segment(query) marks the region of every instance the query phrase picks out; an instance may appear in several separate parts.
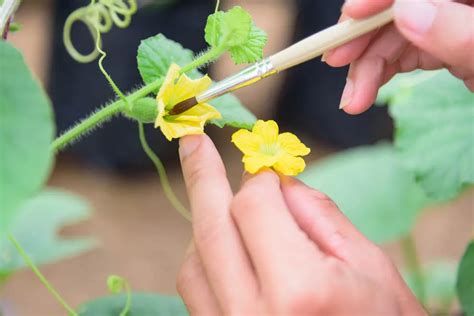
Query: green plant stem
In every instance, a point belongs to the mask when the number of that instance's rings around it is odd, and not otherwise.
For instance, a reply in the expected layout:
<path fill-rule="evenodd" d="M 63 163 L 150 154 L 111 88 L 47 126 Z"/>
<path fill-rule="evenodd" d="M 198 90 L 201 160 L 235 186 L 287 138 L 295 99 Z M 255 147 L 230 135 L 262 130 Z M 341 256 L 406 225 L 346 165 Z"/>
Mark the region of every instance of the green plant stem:
<path fill-rule="evenodd" d="M 165 194 L 170 202 L 181 215 L 189 221 L 191 221 L 191 216 L 190 212 L 186 209 L 178 199 L 174 193 L 170 185 L 164 165 L 158 157 L 149 146 L 146 140 L 144 131 L 144 127 L 142 123 L 138 123 L 140 141 L 143 149 L 149 158 L 154 164 L 156 168 L 159 175 L 161 184 L 163 188 Z"/>
<path fill-rule="evenodd" d="M 80 316 L 64 299 L 46 278 L 40 271 L 27 254 L 16 239 L 9 233 L 8 237 L 23 259 L 29 268 L 33 271 L 40 281 L 54 297 L 65 309 L 69 315 L 74 316 Z"/>
<path fill-rule="evenodd" d="M 132 299 L 132 295 L 131 288 L 128 282 L 126 280 L 125 282 L 126 298 L 126 302 L 124 307 L 121 313 L 120 312 L 120 316 L 126 316 L 130 310 L 131 306 Z"/>
<path fill-rule="evenodd" d="M 92 129 L 102 122 L 108 119 L 114 115 L 120 112 L 125 108 L 126 104 L 123 100 L 119 100 L 106 106 L 97 112 L 88 117 L 65 133 L 54 140 L 51 146 L 53 151 L 57 151 L 60 150 L 79 137 Z M 161 86 L 164 79 L 160 78 L 125 97 L 131 105 L 137 100 L 143 98 L 157 89 Z"/>
<path fill-rule="evenodd" d="M 213 47 L 203 54 L 181 69 L 180 73 L 185 73 L 191 70 L 198 68 L 203 65 L 214 61 L 220 57 L 227 49 L 228 48 L 224 45 L 220 45 L 220 46 Z"/>
<path fill-rule="evenodd" d="M 415 241 L 412 235 L 410 234 L 401 240 L 401 244 L 407 271 L 413 275 L 414 283 L 413 281 L 414 291 L 417 294 L 418 298 L 422 305 L 426 305 L 426 294 L 425 279 L 423 271 L 420 262 L 416 247 Z"/>

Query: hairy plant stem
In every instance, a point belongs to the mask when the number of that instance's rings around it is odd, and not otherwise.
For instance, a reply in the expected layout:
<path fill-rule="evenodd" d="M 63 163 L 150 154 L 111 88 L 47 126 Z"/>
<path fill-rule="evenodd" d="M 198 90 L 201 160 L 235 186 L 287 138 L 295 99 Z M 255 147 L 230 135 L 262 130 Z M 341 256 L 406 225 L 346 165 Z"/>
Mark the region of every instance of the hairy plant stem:
<path fill-rule="evenodd" d="M 107 119 L 120 112 L 126 107 L 126 102 L 119 100 L 106 106 L 97 112 L 96 112 L 54 140 L 51 146 L 54 152 L 60 150 L 73 141 Z M 132 104 L 139 99 L 145 97 L 160 87 L 164 79 L 160 78 L 125 97 L 131 105 Z"/>
<path fill-rule="evenodd" d="M 425 306 L 426 302 L 426 289 L 424 273 L 422 268 L 420 262 L 416 247 L 415 241 L 411 233 L 401 240 L 401 244 L 407 271 L 413 275 L 413 280 L 414 292 L 417 293 L 418 298 L 421 304 Z"/>
<path fill-rule="evenodd" d="M 214 47 L 210 48 L 207 52 L 203 54 L 187 65 L 182 68 L 180 72 L 181 73 L 185 73 L 189 71 L 197 68 L 210 62 L 214 61 L 220 57 L 227 49 L 227 45 L 221 45 Z"/>
<path fill-rule="evenodd" d="M 162 162 L 149 146 L 145 136 L 143 123 L 138 123 L 139 133 L 139 138 L 143 149 L 149 158 L 154 164 L 156 168 L 159 175 L 161 184 L 163 188 L 165 194 L 170 202 L 173 206 L 183 217 L 189 221 L 191 221 L 191 215 L 189 211 L 185 208 L 176 196 L 173 191 L 170 185 L 169 180 L 167 176 L 166 170 Z"/>
<path fill-rule="evenodd" d="M 65 300 L 52 285 L 40 271 L 36 265 L 33 262 L 19 243 L 14 237 L 13 235 L 9 234 L 8 237 L 29 268 L 33 271 L 40 281 L 46 288 L 63 307 L 67 311 L 70 316 L 80 316 Z"/>

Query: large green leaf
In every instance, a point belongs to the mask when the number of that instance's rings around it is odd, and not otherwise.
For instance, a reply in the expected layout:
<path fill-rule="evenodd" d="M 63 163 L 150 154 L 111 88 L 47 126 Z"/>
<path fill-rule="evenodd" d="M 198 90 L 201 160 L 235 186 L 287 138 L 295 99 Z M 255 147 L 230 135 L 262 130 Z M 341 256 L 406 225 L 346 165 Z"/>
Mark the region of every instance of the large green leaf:
<path fill-rule="evenodd" d="M 173 63 L 184 66 L 193 60 L 193 53 L 190 49 L 185 49 L 182 45 L 172 40 L 168 39 L 162 34 L 158 34 L 158 35 L 142 40 L 138 50 L 137 58 L 138 68 L 144 82 L 148 84 L 160 78 L 165 76 L 168 70 L 169 66 Z M 194 78 L 200 75 L 197 71 L 191 71 L 188 75 Z"/>
<path fill-rule="evenodd" d="M 411 229 L 420 210 L 428 203 L 422 191 L 415 182 L 411 174 L 403 169 L 398 162 L 392 146 L 387 144 L 378 145 L 350 150 L 332 156 L 322 162 L 309 167 L 306 172 L 301 175 L 301 179 L 309 185 L 329 195 L 356 226 L 369 238 L 375 242 L 381 243 L 395 240 L 407 234 Z"/>
<path fill-rule="evenodd" d="M 462 307 L 467 316 L 474 316 L 474 239 L 468 246 L 459 265 L 458 270 L 456 285 L 457 293 Z"/>
<path fill-rule="evenodd" d="M 231 94 L 227 94 L 220 97 L 210 102 L 222 115 L 222 119 L 211 120 L 210 123 L 216 125 L 220 127 L 229 126 L 240 128 L 251 129 L 256 121 L 256 117 L 246 108 L 242 104 L 238 98 Z"/>
<path fill-rule="evenodd" d="M 188 315 L 185 305 L 179 297 L 162 295 L 149 293 L 134 293 L 132 297 L 130 310 L 127 314 L 127 316 L 181 316 Z M 96 299 L 86 303 L 79 307 L 79 314 L 82 316 L 117 316 L 122 311 L 126 301 L 126 295 L 124 294 L 109 296 Z"/>
<path fill-rule="evenodd" d="M 15 237 L 31 258 L 35 264 L 42 264 L 51 262 L 83 252 L 92 248 L 95 244 L 93 240 L 82 238 L 62 238 L 57 235 L 60 229 L 65 225 L 75 223 L 86 219 L 89 215 L 89 206 L 81 199 L 69 193 L 57 190 L 50 189 L 44 191 L 22 204 L 15 214 L 8 228 L 9 232 Z M 24 267 L 24 262 L 21 257 L 11 243 L 7 238 L 0 238 L 0 275 L 6 275 L 20 268 Z"/>
<path fill-rule="evenodd" d="M 53 157 L 50 147 L 54 134 L 53 117 L 49 101 L 41 87 L 31 74 L 25 63 L 21 54 L 13 47 L 4 41 L 0 41 L 0 238 L 14 213 L 21 203 L 40 189 L 47 177 L 52 164 Z"/>
<path fill-rule="evenodd" d="M 444 261 L 433 263 L 423 267 L 423 273 L 425 288 L 424 296 L 426 300 L 427 306 L 431 311 L 435 312 L 451 306 L 455 299 L 456 266 L 455 262 Z M 415 285 L 415 274 L 408 272 L 403 273 L 404 278 L 408 285 L 414 292 L 417 297 L 422 296 L 416 292 L 417 287 Z"/>
<path fill-rule="evenodd" d="M 429 196 L 438 200 L 447 200 L 456 196 L 463 188 L 474 183 L 474 94 L 469 91 L 462 82 L 454 77 L 445 70 L 433 73 L 419 72 L 402 76 L 382 89 L 381 98 L 390 104 L 390 112 L 395 120 L 396 130 L 395 144 L 401 155 L 401 159 L 406 167 L 414 172 L 417 180 Z"/>

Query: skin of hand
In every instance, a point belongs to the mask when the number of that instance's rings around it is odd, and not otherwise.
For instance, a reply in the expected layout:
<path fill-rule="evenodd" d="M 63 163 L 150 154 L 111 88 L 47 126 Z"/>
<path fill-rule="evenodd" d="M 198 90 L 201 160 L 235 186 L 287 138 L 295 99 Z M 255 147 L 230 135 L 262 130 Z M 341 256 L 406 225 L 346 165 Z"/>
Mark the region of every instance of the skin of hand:
<path fill-rule="evenodd" d="M 330 66 L 341 67 L 350 64 L 347 82 L 341 100 L 340 108 L 351 114 L 358 114 L 368 109 L 374 103 L 379 88 L 397 73 L 407 72 L 417 69 L 432 70 L 442 68 L 446 68 L 455 76 L 463 80 L 466 86 L 474 93 L 474 7 L 474 0 L 455 1 L 441 0 L 346 0 L 342 10 L 341 21 L 350 17 L 355 19 L 367 17 L 394 5 L 395 23 L 368 34 L 325 54 L 324 59 Z"/>
<path fill-rule="evenodd" d="M 193 240 L 178 276 L 177 287 L 191 315 L 421 315 L 427 315 L 401 278 L 398 272 L 387 256 L 359 232 L 327 196 L 309 188 L 297 180 L 289 177 L 280 177 L 271 171 L 264 171 L 254 176 L 246 175 L 239 192 L 234 195 L 229 184 L 223 163 L 211 140 L 205 134 L 180 138 L 180 156 L 193 217 Z"/>

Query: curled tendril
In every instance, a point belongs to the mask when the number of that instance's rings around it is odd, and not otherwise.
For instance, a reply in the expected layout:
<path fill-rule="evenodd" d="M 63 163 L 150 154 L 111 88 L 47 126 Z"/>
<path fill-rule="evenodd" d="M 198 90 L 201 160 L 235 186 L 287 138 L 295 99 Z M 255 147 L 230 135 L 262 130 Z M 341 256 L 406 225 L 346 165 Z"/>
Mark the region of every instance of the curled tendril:
<path fill-rule="evenodd" d="M 71 57 L 77 61 L 83 63 L 87 63 L 96 59 L 100 53 L 96 46 L 93 51 L 88 54 L 83 54 L 78 51 L 73 44 L 71 38 L 71 34 L 72 26 L 77 22 L 81 22 L 86 25 L 95 43 L 98 39 L 98 33 L 108 33 L 114 25 L 120 28 L 125 28 L 129 26 L 132 16 L 137 10 L 136 0 L 99 0 L 93 1 L 87 6 L 79 8 L 69 15 L 65 23 L 63 33 L 63 40 L 66 48 Z M 99 49 L 103 43 L 99 37 Z"/>

